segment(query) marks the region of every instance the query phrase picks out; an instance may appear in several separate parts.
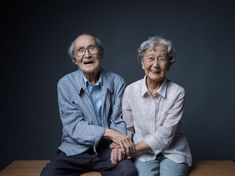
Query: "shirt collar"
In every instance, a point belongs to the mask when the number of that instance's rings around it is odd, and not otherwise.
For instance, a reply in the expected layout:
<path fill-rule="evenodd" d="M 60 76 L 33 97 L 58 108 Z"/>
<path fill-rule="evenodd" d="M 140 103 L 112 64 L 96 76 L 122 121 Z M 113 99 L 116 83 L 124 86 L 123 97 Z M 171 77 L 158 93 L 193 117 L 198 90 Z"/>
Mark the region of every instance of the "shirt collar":
<path fill-rule="evenodd" d="M 157 92 L 157 93 L 163 97 L 164 98 L 166 98 L 167 84 L 167 79 L 164 79 L 160 87 Z"/>
<path fill-rule="evenodd" d="M 165 78 L 162 83 L 160 87 L 157 92 L 157 94 L 158 94 L 164 98 L 166 97 L 167 83 L 167 79 Z M 147 79 L 146 75 L 143 80 L 142 78 L 142 84 L 141 82 L 142 86 L 141 91 L 141 96 L 143 96 L 150 95 L 150 94 L 147 87 L 146 82 L 146 77 Z"/>
<path fill-rule="evenodd" d="M 112 78 L 108 73 L 101 68 L 100 77 L 98 81 L 99 82 L 101 83 L 99 84 L 103 89 L 107 89 L 112 93 L 114 88 L 114 84 Z M 80 94 L 82 90 L 86 90 L 86 86 L 85 79 L 82 77 L 84 76 L 82 71 L 79 68 L 75 73 L 75 80 L 78 90 L 79 94 Z"/>
<path fill-rule="evenodd" d="M 91 85 L 94 86 L 101 86 L 102 84 L 102 72 L 100 72 L 99 78 L 97 82 L 95 84 L 91 84 L 82 72 L 82 76 L 85 83 L 86 88 L 87 87 Z"/>

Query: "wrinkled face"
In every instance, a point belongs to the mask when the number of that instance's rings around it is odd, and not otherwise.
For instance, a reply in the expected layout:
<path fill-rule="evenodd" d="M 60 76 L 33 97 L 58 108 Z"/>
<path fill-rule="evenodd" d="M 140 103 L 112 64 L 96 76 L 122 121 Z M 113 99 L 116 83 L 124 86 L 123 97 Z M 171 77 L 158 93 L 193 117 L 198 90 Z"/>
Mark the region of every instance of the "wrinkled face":
<path fill-rule="evenodd" d="M 145 74 L 149 80 L 149 81 L 158 82 L 158 83 L 162 82 L 166 75 L 167 71 L 169 67 L 169 61 L 167 58 L 167 47 L 161 44 L 156 46 L 154 47 L 156 48 L 151 48 L 146 51 L 143 58 L 141 62 L 143 70 L 144 70 Z"/>
<path fill-rule="evenodd" d="M 74 52 L 74 57 L 73 62 L 78 66 L 80 70 L 86 74 L 91 74 L 96 73 L 100 70 L 101 64 L 102 54 L 99 47 L 97 45 L 94 37 L 89 35 L 81 35 L 75 40 L 74 45 L 75 43 Z"/>

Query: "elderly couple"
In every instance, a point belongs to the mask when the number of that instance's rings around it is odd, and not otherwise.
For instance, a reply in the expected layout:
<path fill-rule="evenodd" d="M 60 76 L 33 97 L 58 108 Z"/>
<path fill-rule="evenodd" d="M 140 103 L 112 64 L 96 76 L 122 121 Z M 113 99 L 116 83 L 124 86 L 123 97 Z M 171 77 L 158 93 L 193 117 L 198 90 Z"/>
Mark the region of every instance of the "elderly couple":
<path fill-rule="evenodd" d="M 50 162 L 43 170 L 41 176 L 77 176 L 83 173 L 91 170 L 100 172 L 104 176 L 185 176 L 192 161 L 189 146 L 181 127 L 181 118 L 183 113 L 185 94 L 184 88 L 169 80 L 166 77 L 167 72 L 175 60 L 175 53 L 171 42 L 161 37 L 151 37 L 140 45 L 138 52 L 138 59 L 145 74 L 144 78 L 137 81 L 126 87 L 125 81 L 117 74 L 103 70 L 101 66 L 104 51 L 99 39 L 92 35 L 88 34 L 81 34 L 74 41 L 69 49 L 69 53 L 72 59 L 72 62 L 78 66 L 78 70 L 68 74 L 59 80 L 58 85 L 58 100 L 60 116 L 63 125 L 62 142 L 57 151 L 56 159 Z"/>

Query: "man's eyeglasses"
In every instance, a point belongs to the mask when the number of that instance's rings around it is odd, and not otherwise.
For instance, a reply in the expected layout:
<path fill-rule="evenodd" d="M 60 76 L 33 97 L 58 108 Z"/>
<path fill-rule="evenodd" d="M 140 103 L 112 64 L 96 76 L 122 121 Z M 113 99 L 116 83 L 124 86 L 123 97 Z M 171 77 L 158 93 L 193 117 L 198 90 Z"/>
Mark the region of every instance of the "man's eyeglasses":
<path fill-rule="evenodd" d="M 84 56 L 87 50 L 90 54 L 95 54 L 99 51 L 98 50 L 97 46 L 93 45 L 89 46 L 87 48 L 83 47 L 82 47 L 78 49 L 74 50 L 74 54 L 79 57 L 82 56 Z"/>

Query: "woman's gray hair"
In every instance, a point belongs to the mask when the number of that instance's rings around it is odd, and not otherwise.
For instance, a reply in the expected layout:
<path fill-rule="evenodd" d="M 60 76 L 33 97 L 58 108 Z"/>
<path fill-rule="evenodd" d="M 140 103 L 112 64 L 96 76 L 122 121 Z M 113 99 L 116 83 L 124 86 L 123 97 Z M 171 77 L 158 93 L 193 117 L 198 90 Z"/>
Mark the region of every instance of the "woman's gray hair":
<path fill-rule="evenodd" d="M 171 41 L 163 38 L 159 36 L 152 36 L 154 37 L 149 37 L 148 40 L 145 41 L 141 43 L 140 47 L 138 49 L 138 60 L 141 62 L 144 56 L 144 55 L 148 49 L 150 49 L 154 48 L 158 45 L 163 45 L 167 47 L 167 58 L 169 59 L 170 63 L 170 65 L 174 63 L 175 61 L 175 51 L 174 49 Z"/>
<path fill-rule="evenodd" d="M 100 39 L 90 34 L 86 33 L 80 35 L 77 37 L 84 35 L 86 35 L 91 36 L 95 38 L 95 42 L 99 49 L 101 53 L 102 58 L 103 56 L 103 54 L 104 50 L 101 42 Z M 74 43 L 76 39 L 70 44 L 70 45 L 68 49 L 68 53 L 69 57 L 73 60 L 75 58 L 74 55 L 75 47 L 75 43 Z"/>

